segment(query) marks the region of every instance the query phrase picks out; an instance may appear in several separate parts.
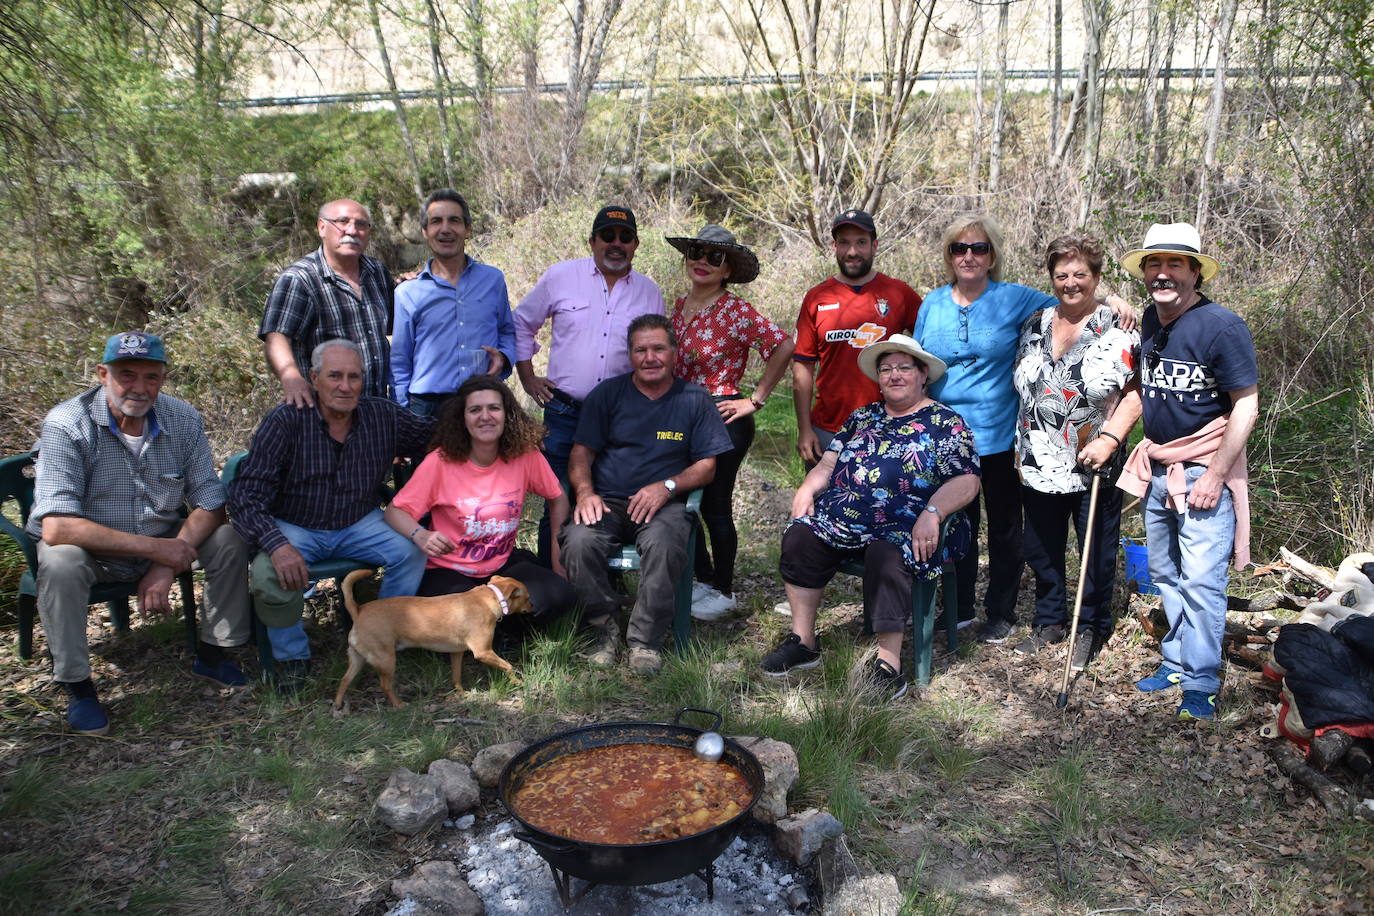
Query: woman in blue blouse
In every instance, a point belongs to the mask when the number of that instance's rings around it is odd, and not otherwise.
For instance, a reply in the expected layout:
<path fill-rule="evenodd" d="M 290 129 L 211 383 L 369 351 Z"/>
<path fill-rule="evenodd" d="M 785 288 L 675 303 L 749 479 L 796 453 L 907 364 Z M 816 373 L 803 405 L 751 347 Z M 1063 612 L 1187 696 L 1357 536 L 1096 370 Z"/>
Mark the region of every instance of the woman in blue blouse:
<path fill-rule="evenodd" d="M 931 292 L 923 301 L 913 335 L 948 367 L 943 377 L 931 385 L 931 396 L 956 411 L 973 431 L 982 471 L 982 500 L 987 516 L 989 582 L 984 597 L 986 620 L 977 638 L 986 643 L 1004 643 L 1016 625 L 1016 605 L 1023 566 L 1021 485 L 1014 459 L 1013 444 L 1019 399 L 1011 379 L 1021 325 L 1035 310 L 1055 307 L 1055 297 L 1019 284 L 1001 282 L 1003 238 L 997 223 L 986 214 L 969 213 L 959 217 L 944 231 L 942 246 L 950 283 Z M 961 625 L 973 619 L 978 557 L 972 549 L 957 565 Z M 1122 325 L 1134 327 L 1134 312 L 1120 299 L 1111 303 Z M 976 544 L 980 515 L 977 499 L 967 507 Z"/>

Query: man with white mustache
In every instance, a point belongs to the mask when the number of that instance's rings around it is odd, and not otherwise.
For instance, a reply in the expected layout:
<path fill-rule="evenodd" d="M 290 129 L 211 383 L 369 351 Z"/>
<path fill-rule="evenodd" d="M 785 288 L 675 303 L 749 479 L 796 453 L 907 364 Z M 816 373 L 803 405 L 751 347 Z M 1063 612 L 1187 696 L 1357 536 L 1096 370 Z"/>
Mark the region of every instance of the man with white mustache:
<path fill-rule="evenodd" d="M 1151 300 L 1142 321 L 1140 378 L 1145 438 L 1129 456 L 1118 486 L 1142 499 L 1152 582 L 1158 587 L 1170 627 L 1160 646 L 1163 660 L 1157 671 L 1135 684 L 1142 693 L 1182 687 L 1179 720 L 1214 718 L 1226 611 L 1227 561 L 1233 558 L 1237 570 L 1249 565 L 1246 443 L 1258 415 L 1257 364 L 1252 337 L 1243 319 L 1204 296 L 1200 286 L 1218 273 L 1220 263 L 1202 252 L 1199 233 L 1191 224 L 1152 225 L 1141 248 L 1128 252 L 1120 261 L 1127 271 L 1144 281 Z"/>
<path fill-rule="evenodd" d="M 626 342 L 630 321 L 643 314 L 664 315 L 664 300 L 659 286 L 631 267 L 639 242 L 635 215 L 628 206 L 616 204 L 603 207 L 595 216 L 588 241 L 591 257 L 562 261 L 550 267 L 515 310 L 517 374 L 526 393 L 544 409 L 544 453 L 558 477 L 567 477 L 568 461 L 585 397 L 602 381 L 631 371 Z M 546 375 L 537 375 L 532 361 L 540 346 L 535 339 L 545 322 L 553 323 Z M 549 539 L 547 514 L 540 522 L 539 551 L 541 560 L 547 560 Z"/>
<path fill-rule="evenodd" d="M 287 267 L 279 276 L 267 301 L 258 336 L 263 340 L 267 363 L 282 385 L 282 402 L 298 407 L 314 407 L 314 396 L 309 380 L 312 352 L 322 342 L 342 338 L 356 342 L 364 352 L 364 395 L 387 397 L 390 349 L 388 335 L 393 305 L 393 279 L 381 262 L 365 255 L 373 226 L 368 209 L 357 201 L 342 199 L 323 204 L 318 213 L 317 232 L 321 240 L 320 248 Z"/>
<path fill-rule="evenodd" d="M 186 402 L 160 393 L 166 376 L 165 347 L 159 337 L 137 331 L 110 336 L 97 372 L 99 385 L 53 408 L 44 420 L 37 461 L 33 509 L 26 530 L 38 543 L 38 608 L 54 664 L 54 678 L 70 695 L 67 724 L 80 734 L 103 735 L 110 725 L 92 684 L 87 639 L 88 593 L 95 582 L 136 582 L 140 610 L 144 615 L 170 611 L 169 593 L 173 580 L 197 559 L 206 572 L 201 639 L 190 673 L 219 687 L 243 687 L 247 678 L 222 650 L 249 640 L 248 548 L 227 522 L 225 489 L 217 476 L 200 414 Z M 190 510 L 183 520 L 178 513 L 184 504 Z"/>

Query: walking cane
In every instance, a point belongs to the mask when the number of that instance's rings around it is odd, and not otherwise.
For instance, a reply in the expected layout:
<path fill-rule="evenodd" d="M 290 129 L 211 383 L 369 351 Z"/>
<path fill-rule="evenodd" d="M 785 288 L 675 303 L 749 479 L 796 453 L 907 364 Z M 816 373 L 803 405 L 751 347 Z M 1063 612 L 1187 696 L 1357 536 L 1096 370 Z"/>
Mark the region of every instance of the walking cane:
<path fill-rule="evenodd" d="M 1092 540 L 1097 505 L 1098 491 L 1101 475 L 1094 472 L 1091 487 L 1087 525 L 1080 554 L 1080 571 L 1068 642 L 1068 652 L 1065 662 L 1060 691 L 1055 705 L 1057 709 L 1064 709 L 1067 705 L 1070 689 L 1071 669 L 1082 603 L 1089 556 L 1093 545 Z"/>

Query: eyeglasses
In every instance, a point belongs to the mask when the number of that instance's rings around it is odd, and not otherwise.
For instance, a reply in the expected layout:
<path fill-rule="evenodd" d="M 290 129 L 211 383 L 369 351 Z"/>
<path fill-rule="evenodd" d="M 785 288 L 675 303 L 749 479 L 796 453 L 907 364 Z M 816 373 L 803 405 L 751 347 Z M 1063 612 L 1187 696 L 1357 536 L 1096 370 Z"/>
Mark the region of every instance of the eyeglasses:
<path fill-rule="evenodd" d="M 621 244 L 630 244 L 636 241 L 637 237 L 635 231 L 628 228 L 622 228 L 618 230 L 613 227 L 607 227 L 600 230 L 597 234 L 601 241 L 608 244 L 615 242 L 618 237 Z"/>
<path fill-rule="evenodd" d="M 877 369 L 877 374 L 880 378 L 893 374 L 905 376 L 914 374 L 918 366 L 914 364 L 902 364 L 894 365 L 890 364 L 881 366 Z"/>
<path fill-rule="evenodd" d="M 991 243 L 983 242 L 965 243 L 956 241 L 949 244 L 948 251 L 951 256 L 959 257 L 970 251 L 977 256 L 985 255 L 990 253 L 992 249 Z"/>
<path fill-rule="evenodd" d="M 1162 350 L 1168 345 L 1169 337 L 1173 324 L 1160 328 L 1154 337 L 1154 345 L 1152 349 L 1145 357 L 1145 363 L 1148 370 L 1152 373 L 1157 369 L 1161 360 Z"/>
<path fill-rule="evenodd" d="M 958 307 L 959 332 L 960 342 L 968 342 L 969 338 L 969 307 Z"/>
<path fill-rule="evenodd" d="M 321 217 L 324 221 L 333 225 L 337 229 L 342 232 L 351 226 L 357 231 L 362 232 L 366 232 L 370 230 L 373 224 L 365 218 L 339 217 Z"/>
<path fill-rule="evenodd" d="M 711 267 L 720 267 L 724 262 L 727 254 L 723 249 L 709 248 L 699 244 L 688 245 L 685 255 L 687 260 L 692 261 L 705 260 Z"/>

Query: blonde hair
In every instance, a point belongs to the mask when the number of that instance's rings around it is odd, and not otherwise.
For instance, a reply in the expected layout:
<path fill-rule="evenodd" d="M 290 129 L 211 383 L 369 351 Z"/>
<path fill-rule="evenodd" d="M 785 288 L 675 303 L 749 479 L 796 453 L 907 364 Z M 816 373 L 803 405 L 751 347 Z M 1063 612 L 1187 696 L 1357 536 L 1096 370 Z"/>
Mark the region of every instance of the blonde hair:
<path fill-rule="evenodd" d="M 986 237 L 991 246 L 992 259 L 989 271 L 990 280 L 1000 283 L 1002 275 L 1001 253 L 1003 246 L 1003 237 L 999 226 L 991 216 L 982 213 L 970 212 L 959 215 L 943 232 L 940 249 L 942 257 L 946 266 L 948 281 L 953 284 L 956 279 L 952 258 L 949 253 L 949 245 L 969 230 L 977 230 Z"/>

